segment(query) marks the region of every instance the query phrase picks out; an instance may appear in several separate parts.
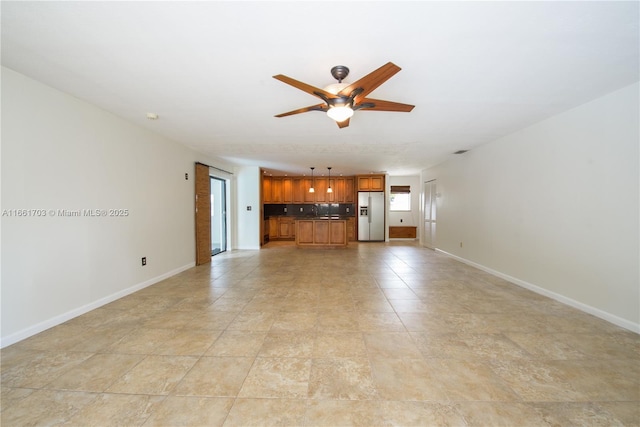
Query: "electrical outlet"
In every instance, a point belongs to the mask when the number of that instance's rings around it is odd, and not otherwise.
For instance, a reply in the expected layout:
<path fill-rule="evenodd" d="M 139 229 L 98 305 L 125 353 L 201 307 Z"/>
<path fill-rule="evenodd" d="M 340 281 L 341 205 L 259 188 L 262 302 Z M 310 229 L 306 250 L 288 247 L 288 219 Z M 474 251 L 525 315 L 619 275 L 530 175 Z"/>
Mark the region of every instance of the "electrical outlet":
<path fill-rule="evenodd" d="M 142 266 L 146 266 L 147 262 L 147 261 L 146 257 L 142 257 L 141 261 L 142 265 Z"/>
<path fill-rule="evenodd" d="M 299 209 L 300 212 L 303 212 L 303 208 L 301 206 Z"/>
<path fill-rule="evenodd" d="M 185 180 L 188 180 L 188 173 L 185 173 Z"/>
<path fill-rule="evenodd" d="M 400 219 L 400 223 L 403 223 L 403 219 Z"/>

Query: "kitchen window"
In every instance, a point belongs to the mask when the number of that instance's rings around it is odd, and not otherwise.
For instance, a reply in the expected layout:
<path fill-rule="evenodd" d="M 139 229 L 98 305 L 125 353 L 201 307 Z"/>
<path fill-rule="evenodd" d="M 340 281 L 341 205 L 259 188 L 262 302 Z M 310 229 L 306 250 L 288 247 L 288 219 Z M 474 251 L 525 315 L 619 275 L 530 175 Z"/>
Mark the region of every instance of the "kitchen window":
<path fill-rule="evenodd" d="M 392 185 L 390 192 L 390 211 L 411 211 L 411 199 L 410 186 L 396 186 Z"/>

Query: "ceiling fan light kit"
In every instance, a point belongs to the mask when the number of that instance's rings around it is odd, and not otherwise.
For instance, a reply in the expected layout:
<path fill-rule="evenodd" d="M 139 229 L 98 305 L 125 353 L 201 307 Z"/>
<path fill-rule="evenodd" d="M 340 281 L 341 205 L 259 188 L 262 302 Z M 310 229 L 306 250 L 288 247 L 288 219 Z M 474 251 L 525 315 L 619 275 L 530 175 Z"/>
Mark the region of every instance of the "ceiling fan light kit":
<path fill-rule="evenodd" d="M 332 106 L 328 109 L 327 114 L 329 117 L 337 122 L 342 122 L 352 117 L 354 113 L 353 109 L 349 106 Z"/>
<path fill-rule="evenodd" d="M 332 75 L 338 82 L 321 89 L 280 74 L 272 77 L 306 92 L 323 100 L 325 103 L 302 108 L 274 116 L 281 117 L 312 111 L 321 111 L 326 112 L 328 116 L 337 122 L 339 128 L 347 127 L 355 110 L 361 109 L 379 111 L 410 112 L 415 106 L 389 101 L 366 98 L 366 96 L 395 74 L 402 69 L 390 62 L 351 84 L 341 82 L 349 73 L 349 69 L 342 65 L 334 66 L 331 70 Z"/>

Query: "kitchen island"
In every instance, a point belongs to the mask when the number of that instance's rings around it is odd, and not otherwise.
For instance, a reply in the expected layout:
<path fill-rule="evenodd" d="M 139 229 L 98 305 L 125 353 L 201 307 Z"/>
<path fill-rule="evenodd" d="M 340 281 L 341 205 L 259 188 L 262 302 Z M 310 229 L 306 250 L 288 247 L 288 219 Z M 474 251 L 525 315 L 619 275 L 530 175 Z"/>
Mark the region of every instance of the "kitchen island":
<path fill-rule="evenodd" d="M 310 219 L 296 219 L 296 228 L 295 239 L 297 247 L 314 247 L 318 248 L 327 247 L 343 247 L 347 245 L 347 221 L 343 219 L 328 217 L 321 217 Z"/>

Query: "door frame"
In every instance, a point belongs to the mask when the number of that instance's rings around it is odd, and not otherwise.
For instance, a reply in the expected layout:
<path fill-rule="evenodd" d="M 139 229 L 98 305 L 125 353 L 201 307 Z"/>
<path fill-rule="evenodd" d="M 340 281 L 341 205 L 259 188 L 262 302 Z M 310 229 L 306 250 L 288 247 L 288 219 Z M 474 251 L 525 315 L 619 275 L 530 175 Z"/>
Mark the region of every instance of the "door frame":
<path fill-rule="evenodd" d="M 222 221 L 221 228 L 221 244 L 220 251 L 215 253 L 213 251 L 213 247 L 211 247 L 211 256 L 213 256 L 226 251 L 228 248 L 228 236 L 228 201 L 227 188 L 228 180 L 214 175 L 210 175 L 210 183 L 215 182 L 212 180 L 220 181 L 221 185 L 221 198 L 224 205 L 222 210 L 221 221 Z M 211 195 L 213 195 L 213 185 L 211 185 Z M 213 224 L 211 224 L 211 230 L 213 234 Z M 211 243 L 213 244 L 213 240 Z"/>
<path fill-rule="evenodd" d="M 423 182 L 423 204 L 422 208 L 423 212 L 422 235 L 422 246 L 432 249 L 436 249 L 437 233 L 436 235 L 437 225 L 437 180 L 435 179 Z M 428 236 L 432 236 L 429 240 Z"/>
<path fill-rule="evenodd" d="M 216 167 L 204 164 L 199 162 L 195 162 L 195 192 L 194 196 L 195 200 L 195 246 L 196 252 L 195 257 L 196 265 L 200 265 L 211 262 L 212 253 L 211 242 L 211 177 L 225 181 L 225 187 L 226 191 L 225 198 L 226 207 L 225 214 L 226 250 L 232 249 L 234 245 L 233 240 L 235 234 L 232 233 L 235 197 L 233 193 L 235 186 L 235 181 L 233 177 L 233 173 Z"/>

